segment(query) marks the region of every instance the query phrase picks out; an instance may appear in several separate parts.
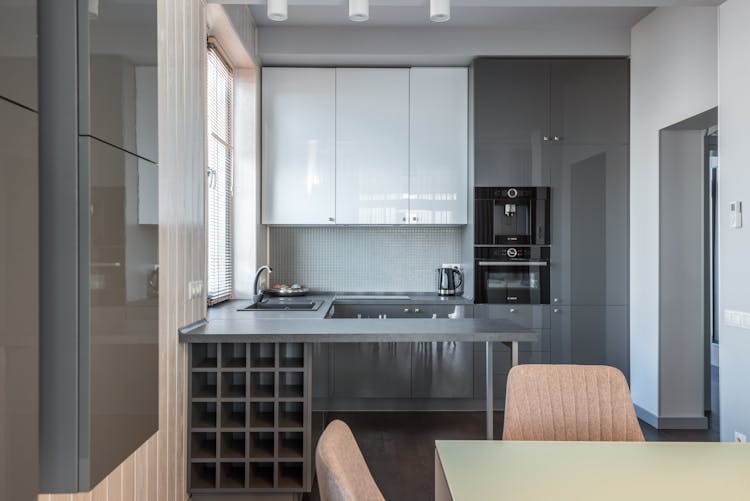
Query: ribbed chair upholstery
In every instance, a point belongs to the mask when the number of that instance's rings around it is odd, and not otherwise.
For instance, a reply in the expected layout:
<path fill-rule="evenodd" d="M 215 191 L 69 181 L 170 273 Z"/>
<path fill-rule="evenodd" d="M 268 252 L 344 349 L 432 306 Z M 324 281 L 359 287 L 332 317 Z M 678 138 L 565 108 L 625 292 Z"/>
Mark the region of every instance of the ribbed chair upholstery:
<path fill-rule="evenodd" d="M 339 420 L 334 420 L 325 429 L 319 440 L 316 451 L 316 465 L 317 477 L 322 501 L 385 501 L 371 474 L 362 454 L 350 429 L 345 423 Z"/>
<path fill-rule="evenodd" d="M 503 436 L 504 440 L 563 441 L 644 441 L 625 377 L 617 368 L 604 366 L 557 365 L 520 365 L 513 368 L 508 375 Z"/>

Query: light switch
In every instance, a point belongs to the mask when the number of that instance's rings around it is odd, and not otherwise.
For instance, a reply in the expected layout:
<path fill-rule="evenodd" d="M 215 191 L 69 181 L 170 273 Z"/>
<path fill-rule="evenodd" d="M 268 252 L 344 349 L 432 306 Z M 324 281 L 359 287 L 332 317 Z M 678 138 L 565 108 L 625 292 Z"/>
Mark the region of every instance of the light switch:
<path fill-rule="evenodd" d="M 730 203 L 729 222 L 730 228 L 735 228 L 737 229 L 742 228 L 742 201 L 734 201 Z"/>

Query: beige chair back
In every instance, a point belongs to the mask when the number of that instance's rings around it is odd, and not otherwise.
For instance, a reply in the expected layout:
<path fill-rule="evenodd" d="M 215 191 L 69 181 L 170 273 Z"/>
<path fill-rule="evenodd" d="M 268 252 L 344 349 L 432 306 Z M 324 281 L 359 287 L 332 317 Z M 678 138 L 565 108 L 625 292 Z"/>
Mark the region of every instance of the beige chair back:
<path fill-rule="evenodd" d="M 504 440 L 568 441 L 644 441 L 625 377 L 617 368 L 605 366 L 553 365 L 521 365 L 513 368 L 508 375 L 503 436 Z"/>
<path fill-rule="evenodd" d="M 316 465 L 317 477 L 322 501 L 385 501 L 373 478 L 350 429 L 345 423 L 339 420 L 334 420 L 325 429 L 319 440 L 316 451 Z"/>

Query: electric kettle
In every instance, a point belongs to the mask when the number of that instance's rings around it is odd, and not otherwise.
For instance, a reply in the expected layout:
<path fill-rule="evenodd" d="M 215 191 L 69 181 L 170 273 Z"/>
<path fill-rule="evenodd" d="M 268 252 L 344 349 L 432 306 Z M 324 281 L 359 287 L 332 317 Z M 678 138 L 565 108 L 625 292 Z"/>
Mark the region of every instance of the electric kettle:
<path fill-rule="evenodd" d="M 462 289 L 463 283 L 463 274 L 460 270 L 448 267 L 437 268 L 437 291 L 439 296 L 451 296 L 459 294 Z"/>

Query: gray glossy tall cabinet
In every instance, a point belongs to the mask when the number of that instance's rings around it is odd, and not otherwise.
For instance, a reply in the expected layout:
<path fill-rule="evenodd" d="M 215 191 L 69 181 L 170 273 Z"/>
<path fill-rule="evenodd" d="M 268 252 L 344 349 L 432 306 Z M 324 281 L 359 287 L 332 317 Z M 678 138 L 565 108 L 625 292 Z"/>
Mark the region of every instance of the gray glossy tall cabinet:
<path fill-rule="evenodd" d="M 40 344 L 40 491 L 47 493 L 90 491 L 158 429 L 158 286 L 157 143 L 157 65 L 156 0 L 125 2 L 114 0 L 39 0 L 40 190 L 41 307 Z"/>
<path fill-rule="evenodd" d="M 608 364 L 629 373 L 628 298 L 629 62 L 625 59 L 508 59 L 480 58 L 473 63 L 475 184 L 479 186 L 551 186 L 551 252 L 550 275 L 551 304 L 548 310 L 550 335 L 549 362 L 557 363 Z"/>

